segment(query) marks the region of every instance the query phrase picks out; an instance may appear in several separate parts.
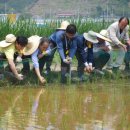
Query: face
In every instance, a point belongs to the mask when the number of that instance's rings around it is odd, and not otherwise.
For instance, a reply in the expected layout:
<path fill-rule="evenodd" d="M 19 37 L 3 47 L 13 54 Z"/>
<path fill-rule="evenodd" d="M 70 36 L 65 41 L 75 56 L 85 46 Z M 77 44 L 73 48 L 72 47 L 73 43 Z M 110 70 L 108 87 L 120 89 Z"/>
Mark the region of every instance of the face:
<path fill-rule="evenodd" d="M 126 19 L 122 19 L 123 20 L 119 23 L 119 27 L 122 31 L 128 24 L 128 23 Z"/>
<path fill-rule="evenodd" d="M 50 44 L 46 42 L 45 41 L 43 45 L 42 43 L 39 47 L 39 48 L 41 52 L 46 51 L 49 45 Z"/>
<path fill-rule="evenodd" d="M 102 43 L 106 41 L 102 39 L 97 37 L 97 40 L 100 42 L 98 43 Z"/>
<path fill-rule="evenodd" d="M 75 35 L 75 34 L 66 33 L 66 35 L 68 39 L 72 39 Z"/>
<path fill-rule="evenodd" d="M 17 50 L 21 52 L 21 51 L 25 48 L 16 42 L 15 46 L 16 50 Z"/>

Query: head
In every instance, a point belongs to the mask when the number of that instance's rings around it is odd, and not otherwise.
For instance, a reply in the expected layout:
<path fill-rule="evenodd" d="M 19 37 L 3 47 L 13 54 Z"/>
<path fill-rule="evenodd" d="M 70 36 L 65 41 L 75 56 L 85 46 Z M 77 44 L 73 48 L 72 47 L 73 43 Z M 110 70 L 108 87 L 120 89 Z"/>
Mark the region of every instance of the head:
<path fill-rule="evenodd" d="M 126 17 L 121 17 L 119 20 L 119 27 L 122 31 L 128 24 L 129 26 L 129 19 Z"/>
<path fill-rule="evenodd" d="M 18 36 L 16 39 L 15 46 L 18 51 L 22 51 L 26 45 L 27 45 L 28 41 L 27 37 L 22 36 Z"/>
<path fill-rule="evenodd" d="M 66 31 L 66 35 L 68 39 L 72 39 L 75 35 L 77 30 L 76 31 L 76 26 L 73 24 L 71 24 L 67 26 Z"/>
<path fill-rule="evenodd" d="M 49 45 L 49 41 L 48 38 L 42 37 L 40 40 L 40 42 L 39 47 L 40 51 L 46 51 Z"/>

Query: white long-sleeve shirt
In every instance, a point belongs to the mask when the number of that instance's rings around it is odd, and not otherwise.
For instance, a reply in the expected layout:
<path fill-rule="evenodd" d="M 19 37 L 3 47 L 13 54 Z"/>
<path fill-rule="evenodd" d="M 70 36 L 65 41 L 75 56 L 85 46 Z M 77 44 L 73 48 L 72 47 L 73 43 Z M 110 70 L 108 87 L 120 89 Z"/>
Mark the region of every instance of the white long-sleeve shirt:
<path fill-rule="evenodd" d="M 108 33 L 108 38 L 110 38 L 111 39 L 114 46 L 119 44 L 122 40 L 128 41 L 129 39 L 129 33 L 128 35 L 129 26 L 127 25 L 124 30 L 120 33 L 119 22 L 116 22 L 112 24 L 108 27 L 107 31 Z"/>

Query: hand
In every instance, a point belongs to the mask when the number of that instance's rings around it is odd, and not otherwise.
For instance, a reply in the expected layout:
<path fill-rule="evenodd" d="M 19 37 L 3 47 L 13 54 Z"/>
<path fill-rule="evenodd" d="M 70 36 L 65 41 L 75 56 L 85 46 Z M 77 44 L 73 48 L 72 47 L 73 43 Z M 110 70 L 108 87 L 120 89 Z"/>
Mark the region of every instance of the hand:
<path fill-rule="evenodd" d="M 126 52 L 127 50 L 127 46 L 123 44 L 121 44 L 121 45 Z"/>
<path fill-rule="evenodd" d="M 70 61 L 68 59 L 64 59 L 63 62 L 67 64 L 70 64 Z"/>
<path fill-rule="evenodd" d="M 70 63 L 72 62 L 72 58 L 71 57 L 67 57 L 67 60 L 71 62 Z"/>
<path fill-rule="evenodd" d="M 90 73 L 89 65 L 87 65 L 84 69 L 84 71 Z"/>
<path fill-rule="evenodd" d="M 23 80 L 23 75 L 22 74 L 18 74 L 17 76 L 16 74 L 16 78 L 19 80 Z"/>
<path fill-rule="evenodd" d="M 130 47 L 130 38 L 127 42 L 127 43 Z"/>
<path fill-rule="evenodd" d="M 110 51 L 109 47 L 108 46 L 105 46 L 101 48 L 106 52 Z"/>
<path fill-rule="evenodd" d="M 38 57 L 39 59 L 43 57 L 44 55 L 42 54 L 44 53 L 38 55 Z"/>
<path fill-rule="evenodd" d="M 22 62 L 22 60 L 21 56 L 19 56 L 16 58 L 16 62 Z"/>
<path fill-rule="evenodd" d="M 41 76 L 39 79 L 42 84 L 45 84 L 46 83 L 46 79 L 45 81 L 44 77 Z"/>

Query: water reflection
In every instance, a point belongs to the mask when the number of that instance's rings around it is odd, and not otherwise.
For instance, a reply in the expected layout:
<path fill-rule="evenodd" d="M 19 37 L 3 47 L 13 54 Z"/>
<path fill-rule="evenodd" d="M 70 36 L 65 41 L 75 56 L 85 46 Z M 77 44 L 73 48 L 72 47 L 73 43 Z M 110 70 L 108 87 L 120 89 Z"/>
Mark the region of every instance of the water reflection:
<path fill-rule="evenodd" d="M 4 90 L 4 89 L 0 91 L 0 129 L 5 130 L 63 130 L 130 130 L 130 102 L 129 104 L 130 98 L 130 89 L 114 88 L 101 89 L 90 91 L 71 88 L 69 89 L 35 89 L 17 89 L 13 88 L 8 90 Z"/>

